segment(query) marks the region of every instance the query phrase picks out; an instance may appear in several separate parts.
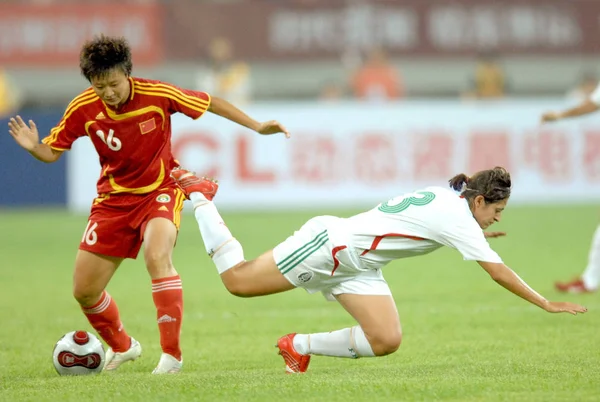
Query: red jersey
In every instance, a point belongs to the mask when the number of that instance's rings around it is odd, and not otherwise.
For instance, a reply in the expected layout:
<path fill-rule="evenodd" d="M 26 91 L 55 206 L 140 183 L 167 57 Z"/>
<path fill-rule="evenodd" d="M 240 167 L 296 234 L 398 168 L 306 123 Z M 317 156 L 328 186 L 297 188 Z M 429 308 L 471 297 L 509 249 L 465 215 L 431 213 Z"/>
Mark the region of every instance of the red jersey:
<path fill-rule="evenodd" d="M 109 107 L 96 95 L 92 88 L 87 89 L 73 100 L 68 106 L 59 124 L 51 130 L 50 135 L 43 139 L 44 143 L 57 150 L 69 150 L 76 139 L 87 135 L 91 140 L 99 156 L 102 172 L 97 184 L 98 194 L 124 193 L 143 194 L 157 190 L 168 181 L 171 181 L 170 172 L 177 164 L 171 152 L 171 125 L 170 116 L 178 111 L 194 119 L 201 117 L 208 108 L 211 100 L 207 93 L 182 89 L 175 86 L 157 81 L 129 77 L 131 89 L 129 100 L 117 110 Z"/>

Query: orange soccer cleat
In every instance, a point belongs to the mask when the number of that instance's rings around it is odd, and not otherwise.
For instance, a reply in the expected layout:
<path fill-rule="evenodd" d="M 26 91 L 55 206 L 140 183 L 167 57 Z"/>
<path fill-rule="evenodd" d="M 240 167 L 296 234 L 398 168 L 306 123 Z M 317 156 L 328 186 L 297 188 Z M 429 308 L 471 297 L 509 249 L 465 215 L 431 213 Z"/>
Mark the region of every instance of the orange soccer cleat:
<path fill-rule="evenodd" d="M 188 199 L 191 193 L 196 192 L 200 192 L 211 202 L 218 190 L 218 185 L 217 181 L 203 177 L 201 178 L 197 177 L 194 172 L 179 167 L 172 170 L 171 176 L 178 184 L 185 194 Z"/>
<path fill-rule="evenodd" d="M 595 291 L 595 289 L 588 289 L 585 284 L 581 278 L 577 278 L 569 282 L 559 282 L 555 283 L 555 286 L 558 291 L 566 293 L 591 293 Z"/>
<path fill-rule="evenodd" d="M 307 371 L 311 356 L 298 353 L 293 346 L 293 340 L 296 334 L 297 333 L 291 333 L 280 338 L 277 343 L 277 346 L 279 350 L 279 354 L 283 357 L 286 365 L 286 373 L 290 374 L 295 373 L 303 373 Z"/>

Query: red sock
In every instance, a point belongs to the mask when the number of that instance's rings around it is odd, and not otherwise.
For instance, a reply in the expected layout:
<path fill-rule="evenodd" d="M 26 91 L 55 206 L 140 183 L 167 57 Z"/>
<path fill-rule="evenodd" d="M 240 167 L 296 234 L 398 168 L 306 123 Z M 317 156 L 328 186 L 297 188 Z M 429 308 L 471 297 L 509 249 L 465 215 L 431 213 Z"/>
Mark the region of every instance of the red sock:
<path fill-rule="evenodd" d="M 92 326 L 109 346 L 116 352 L 124 352 L 128 350 L 131 344 L 130 338 L 124 329 L 119 316 L 119 312 L 116 304 L 108 293 L 104 291 L 99 301 L 94 305 L 90 307 L 81 307 L 84 313 Z"/>
<path fill-rule="evenodd" d="M 152 280 L 152 293 L 154 302 L 157 309 L 157 319 L 160 335 L 160 341 L 163 352 L 171 355 L 181 361 L 180 336 L 183 311 L 183 301 L 182 286 L 180 276 L 174 276 Z"/>

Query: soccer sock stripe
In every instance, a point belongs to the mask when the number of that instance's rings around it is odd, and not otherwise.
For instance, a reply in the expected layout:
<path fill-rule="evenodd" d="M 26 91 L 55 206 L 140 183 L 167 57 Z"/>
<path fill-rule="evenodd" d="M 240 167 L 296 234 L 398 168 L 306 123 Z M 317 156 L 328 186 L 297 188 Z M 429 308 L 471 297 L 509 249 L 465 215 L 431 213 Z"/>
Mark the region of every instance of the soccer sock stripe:
<path fill-rule="evenodd" d="M 182 289 L 182 282 L 179 276 L 175 277 L 169 277 L 157 279 L 152 281 L 152 291 L 153 293 L 167 290 Z"/>
<path fill-rule="evenodd" d="M 171 281 L 159 284 L 154 284 L 152 285 L 152 289 L 158 289 L 169 286 L 181 286 L 181 280 L 177 280 L 179 281 Z"/>
<path fill-rule="evenodd" d="M 118 308 L 115 302 L 108 293 L 104 291 L 100 301 L 95 305 L 90 308 L 81 308 L 92 326 L 107 344 L 116 352 L 124 352 L 128 350 L 131 344 L 130 337 L 124 329 L 119 314 Z"/>
<path fill-rule="evenodd" d="M 166 288 L 181 288 L 183 283 L 179 282 L 178 283 L 166 284 L 158 286 L 154 286 L 152 287 L 152 291 L 159 291 Z"/>
<path fill-rule="evenodd" d="M 107 309 L 112 299 L 109 294 L 105 291 L 104 291 L 99 301 L 94 305 L 90 307 L 83 307 L 82 305 L 82 309 L 85 314 L 97 314 L 101 313 Z"/>
<path fill-rule="evenodd" d="M 174 281 L 169 281 L 160 283 L 156 283 L 152 285 L 152 288 L 161 288 L 159 287 L 181 284 L 181 280 L 172 280 Z"/>
<path fill-rule="evenodd" d="M 180 338 L 180 333 L 183 314 L 183 295 L 180 276 L 176 276 L 157 279 L 152 281 L 153 286 L 152 295 L 157 312 L 157 320 L 160 336 L 160 342 L 162 351 L 174 357 L 178 360 L 181 360 Z"/>
<path fill-rule="evenodd" d="M 171 286 L 158 289 L 154 290 L 153 288 L 152 293 L 155 293 L 170 290 L 181 290 L 182 288 L 182 286 L 180 285 L 178 286 Z"/>
<path fill-rule="evenodd" d="M 166 285 L 181 284 L 181 279 L 175 279 L 173 280 L 164 281 L 158 282 L 154 282 L 152 285 L 153 288 L 158 287 L 164 286 Z"/>

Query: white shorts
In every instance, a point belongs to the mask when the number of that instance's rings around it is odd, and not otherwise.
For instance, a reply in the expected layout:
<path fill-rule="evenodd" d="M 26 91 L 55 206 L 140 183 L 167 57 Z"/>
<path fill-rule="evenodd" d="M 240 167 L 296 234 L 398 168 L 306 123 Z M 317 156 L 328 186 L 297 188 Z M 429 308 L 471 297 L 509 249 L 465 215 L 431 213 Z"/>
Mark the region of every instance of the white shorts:
<path fill-rule="evenodd" d="M 286 279 L 295 286 L 304 288 L 309 293 L 321 292 L 330 300 L 335 300 L 332 296 L 340 294 L 381 295 L 392 295 L 380 269 L 362 269 L 360 261 L 354 250 L 344 234 L 343 230 L 336 230 L 344 219 L 331 216 L 320 216 L 311 219 L 307 222 L 296 232 L 274 248 L 273 253 L 277 266 Z"/>

